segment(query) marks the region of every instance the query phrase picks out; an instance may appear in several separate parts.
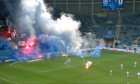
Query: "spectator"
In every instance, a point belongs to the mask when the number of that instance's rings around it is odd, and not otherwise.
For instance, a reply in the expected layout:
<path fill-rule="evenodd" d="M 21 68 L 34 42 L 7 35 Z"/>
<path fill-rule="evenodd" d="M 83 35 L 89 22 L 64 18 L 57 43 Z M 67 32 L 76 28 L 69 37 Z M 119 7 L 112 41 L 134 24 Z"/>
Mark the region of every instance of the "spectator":
<path fill-rule="evenodd" d="M 0 20 L 0 28 L 2 28 L 2 22 Z"/>

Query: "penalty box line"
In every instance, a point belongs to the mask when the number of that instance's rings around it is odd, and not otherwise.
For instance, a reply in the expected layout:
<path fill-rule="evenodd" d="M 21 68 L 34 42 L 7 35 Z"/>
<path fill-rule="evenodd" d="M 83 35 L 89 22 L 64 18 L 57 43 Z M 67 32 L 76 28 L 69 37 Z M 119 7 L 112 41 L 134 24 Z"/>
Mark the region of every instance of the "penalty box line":
<path fill-rule="evenodd" d="M 19 84 L 17 83 L 12 81 L 2 78 L 0 78 L 0 79 L 14 84 Z"/>
<path fill-rule="evenodd" d="M 11 65 L 13 66 L 20 69 L 22 69 L 26 70 L 24 69 L 36 72 L 38 72 L 41 73 L 39 72 L 41 71 L 30 68 L 25 67 L 17 65 Z"/>
<path fill-rule="evenodd" d="M 49 64 L 60 62 L 63 62 L 63 60 L 51 62 L 43 62 L 45 61 L 42 62 L 40 61 L 43 61 L 41 60 L 39 61 L 33 61 L 36 62 L 40 62 L 43 64 L 45 63 L 46 65 L 46 63 Z M 10 64 L 8 65 L 11 65 L 21 64 L 23 62 L 14 62 Z M 34 62 L 29 62 L 25 61 L 28 63 L 32 63 Z"/>
<path fill-rule="evenodd" d="M 65 67 L 55 69 L 44 71 L 40 71 L 44 73 L 47 72 L 56 71 L 62 69 L 73 67 L 81 65 L 80 63 L 79 65 L 77 65 Z"/>
<path fill-rule="evenodd" d="M 42 73 L 43 71 L 38 70 L 31 68 L 22 66 L 21 67 L 20 62 L 15 62 L 8 65 L 9 66 L 15 66 L 16 68 L 29 70 L 32 71 Z M 55 63 L 53 62 L 48 62 L 51 63 Z M 18 63 L 19 65 L 17 65 Z M 62 61 L 62 60 L 61 59 L 61 61 Z"/>
<path fill-rule="evenodd" d="M 73 67 L 81 65 L 82 64 L 78 64 L 78 65 L 71 66 L 59 68 L 50 70 L 43 71 L 37 70 L 30 68 L 25 67 L 16 65 L 12 65 L 18 68 L 19 66 L 20 69 L 24 69 L 36 72 L 41 73 L 49 72 L 56 71 L 62 69 Z"/>

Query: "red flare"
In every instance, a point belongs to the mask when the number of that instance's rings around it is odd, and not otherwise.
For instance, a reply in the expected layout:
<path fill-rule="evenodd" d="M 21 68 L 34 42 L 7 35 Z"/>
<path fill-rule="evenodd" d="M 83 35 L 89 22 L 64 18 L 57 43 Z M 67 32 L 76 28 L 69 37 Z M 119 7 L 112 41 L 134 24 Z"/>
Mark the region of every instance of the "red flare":
<path fill-rule="evenodd" d="M 38 58 L 42 58 L 44 56 L 40 55 L 39 54 Z"/>
<path fill-rule="evenodd" d="M 11 32 L 9 29 L 8 31 L 9 35 Z"/>
<path fill-rule="evenodd" d="M 28 49 L 30 47 L 28 46 L 27 45 L 25 49 Z"/>
<path fill-rule="evenodd" d="M 83 67 L 88 70 L 90 67 L 88 66 L 89 67 Z"/>
<path fill-rule="evenodd" d="M 30 46 L 33 46 L 34 43 L 32 42 L 31 41 Z"/>

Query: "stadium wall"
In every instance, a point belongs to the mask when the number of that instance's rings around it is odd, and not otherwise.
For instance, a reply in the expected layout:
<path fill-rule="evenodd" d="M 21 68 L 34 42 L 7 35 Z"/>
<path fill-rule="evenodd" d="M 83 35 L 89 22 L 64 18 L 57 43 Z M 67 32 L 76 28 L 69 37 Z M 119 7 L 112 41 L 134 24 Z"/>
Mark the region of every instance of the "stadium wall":
<path fill-rule="evenodd" d="M 140 54 L 140 50 L 132 50 L 124 49 L 114 48 L 104 47 L 100 47 L 100 49 L 104 49 L 109 50 L 119 51 L 129 53 L 136 53 Z M 59 57 L 65 55 L 61 52 L 56 52 L 52 53 L 48 53 L 44 54 L 44 58 L 43 56 L 44 59 L 49 59 Z M 18 61 L 13 58 L 11 57 L 6 57 L 4 58 L 0 58 L 0 63 L 9 62 L 15 62 Z M 88 51 L 96 49 L 94 48 L 85 48 L 87 49 L 82 49 L 75 51 L 72 52 L 76 52 L 79 51 L 77 52 L 81 51 L 83 52 L 84 51 Z M 71 52 L 67 53 L 70 55 L 75 55 L 75 53 L 72 54 Z M 29 61 L 28 59 L 27 61 Z M 35 60 L 36 60 L 36 59 L 35 58 Z"/>

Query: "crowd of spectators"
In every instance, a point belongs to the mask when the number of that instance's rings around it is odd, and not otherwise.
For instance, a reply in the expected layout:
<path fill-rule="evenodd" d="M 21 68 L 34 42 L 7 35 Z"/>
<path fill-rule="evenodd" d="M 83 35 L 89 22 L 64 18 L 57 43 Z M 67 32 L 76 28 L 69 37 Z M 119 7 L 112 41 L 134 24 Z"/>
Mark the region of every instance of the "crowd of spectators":
<path fill-rule="evenodd" d="M 94 15 L 94 18 L 97 24 L 101 26 L 102 25 L 113 24 L 117 24 L 118 20 L 118 17 L 116 16 L 112 16 L 100 17 L 96 15 Z"/>
<path fill-rule="evenodd" d="M 16 38 L 16 31 L 14 26 L 10 20 L 10 18 L 7 13 L 6 13 L 2 10 L 0 10 L 0 38 L 5 39 L 7 41 L 11 41 Z"/>
<path fill-rule="evenodd" d="M 104 38 L 104 33 L 107 31 L 111 31 L 115 32 L 117 28 L 114 26 L 103 26 L 105 27 L 101 26 L 99 27 L 93 27 L 92 29 L 94 33 L 95 31 L 95 33 L 98 39 L 99 38 Z"/>
<path fill-rule="evenodd" d="M 136 40 L 137 40 L 137 39 L 140 35 L 139 31 L 140 33 L 140 28 L 139 27 L 131 26 L 124 26 L 120 28 L 120 31 L 119 40 L 122 42 L 120 43 L 131 44 Z"/>
<path fill-rule="evenodd" d="M 123 15 L 122 18 L 122 24 L 127 25 L 140 25 L 140 14 L 129 14 L 127 15 Z"/>

